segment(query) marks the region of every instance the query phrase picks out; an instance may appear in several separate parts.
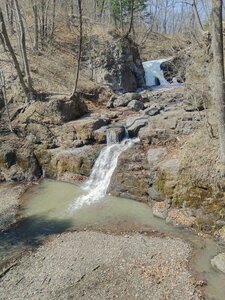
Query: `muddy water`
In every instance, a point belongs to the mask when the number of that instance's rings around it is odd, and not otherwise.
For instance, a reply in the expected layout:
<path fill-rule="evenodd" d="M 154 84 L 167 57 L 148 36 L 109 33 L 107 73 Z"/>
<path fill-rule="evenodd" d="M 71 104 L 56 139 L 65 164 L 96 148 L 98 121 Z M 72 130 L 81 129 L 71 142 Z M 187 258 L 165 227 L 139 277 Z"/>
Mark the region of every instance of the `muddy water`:
<path fill-rule="evenodd" d="M 70 184 L 48 180 L 44 180 L 38 185 L 30 189 L 23 198 L 20 213 L 21 220 L 15 226 L 0 234 L 0 261 L 2 264 L 19 256 L 24 250 L 33 249 L 39 245 L 46 237 L 69 230 L 102 230 L 107 229 L 121 231 L 127 230 L 130 231 L 152 229 L 176 237 L 181 238 L 191 243 L 194 247 L 196 255 L 193 259 L 193 270 L 199 274 L 199 278 L 207 281 L 208 285 L 206 288 L 207 299 L 225 299 L 225 275 L 213 269 L 210 264 L 210 259 L 222 250 L 212 239 L 204 240 L 190 232 L 176 228 L 165 223 L 164 221 L 154 217 L 152 213 L 151 208 L 144 204 L 126 199 L 107 196 L 99 202 L 89 206 L 85 206 L 71 213 L 68 209 L 72 201 L 85 193 L 79 186 Z"/>

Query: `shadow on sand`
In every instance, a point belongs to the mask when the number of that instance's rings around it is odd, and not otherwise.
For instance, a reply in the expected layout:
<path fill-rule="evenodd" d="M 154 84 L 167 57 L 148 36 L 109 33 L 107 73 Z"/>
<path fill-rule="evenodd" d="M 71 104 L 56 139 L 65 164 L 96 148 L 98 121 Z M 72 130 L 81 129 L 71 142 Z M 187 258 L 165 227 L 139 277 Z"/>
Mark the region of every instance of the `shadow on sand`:
<path fill-rule="evenodd" d="M 50 236 L 55 234 L 59 234 L 63 232 L 72 227 L 71 222 L 66 220 L 61 220 L 49 219 L 44 216 L 33 216 L 22 219 L 7 229 L 0 232 L 0 270 L 13 259 L 14 260 L 19 258 L 24 251 L 33 250 L 39 246 Z"/>

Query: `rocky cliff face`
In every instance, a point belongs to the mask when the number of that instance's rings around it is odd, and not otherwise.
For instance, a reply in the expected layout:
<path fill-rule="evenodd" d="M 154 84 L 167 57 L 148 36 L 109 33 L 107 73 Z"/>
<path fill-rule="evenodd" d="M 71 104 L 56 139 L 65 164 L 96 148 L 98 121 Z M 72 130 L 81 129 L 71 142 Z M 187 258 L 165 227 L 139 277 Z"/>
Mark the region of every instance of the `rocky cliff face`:
<path fill-rule="evenodd" d="M 137 89 L 145 86 L 145 76 L 143 67 L 139 52 L 138 47 L 130 38 L 126 37 L 113 37 L 112 41 L 108 42 L 104 47 L 104 48 L 101 52 L 99 57 L 95 64 L 96 72 L 96 78 L 98 82 L 111 86 L 114 90 L 118 90 L 124 92 L 131 92 Z"/>

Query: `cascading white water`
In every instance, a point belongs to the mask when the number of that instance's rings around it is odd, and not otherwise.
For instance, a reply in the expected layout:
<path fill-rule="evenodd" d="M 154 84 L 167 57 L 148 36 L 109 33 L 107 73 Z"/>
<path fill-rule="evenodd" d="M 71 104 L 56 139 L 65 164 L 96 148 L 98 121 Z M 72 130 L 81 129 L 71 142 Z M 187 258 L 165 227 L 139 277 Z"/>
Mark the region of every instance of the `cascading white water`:
<path fill-rule="evenodd" d="M 160 60 L 156 60 L 143 62 L 143 65 L 145 72 L 146 86 L 150 86 L 148 87 L 159 85 L 165 87 L 170 86 L 170 83 L 165 79 L 163 71 L 161 68 L 161 64 L 169 59 L 162 59 Z"/>
<path fill-rule="evenodd" d="M 71 212 L 78 209 L 85 205 L 90 205 L 98 201 L 106 195 L 107 191 L 109 185 L 114 171 L 117 165 L 118 158 L 121 153 L 131 147 L 136 141 L 132 139 L 124 139 L 120 144 L 116 144 L 108 145 L 102 150 L 97 160 L 96 161 L 89 179 L 84 186 L 83 189 L 88 192 L 86 195 L 83 195 L 76 199 L 71 205 L 69 209 Z"/>

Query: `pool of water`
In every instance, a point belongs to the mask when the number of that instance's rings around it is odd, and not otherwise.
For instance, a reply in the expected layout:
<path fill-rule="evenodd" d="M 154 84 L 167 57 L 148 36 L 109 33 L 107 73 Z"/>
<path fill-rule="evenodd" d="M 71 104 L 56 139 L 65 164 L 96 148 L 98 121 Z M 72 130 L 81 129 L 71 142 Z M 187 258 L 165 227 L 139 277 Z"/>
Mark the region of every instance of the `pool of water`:
<path fill-rule="evenodd" d="M 129 231 L 155 230 L 159 232 L 183 239 L 191 243 L 195 249 L 196 254 L 193 260 L 193 267 L 195 272 L 198 272 L 200 278 L 208 281 L 208 286 L 206 287 L 207 299 L 224 299 L 225 291 L 225 275 L 213 269 L 210 264 L 210 259 L 222 250 L 212 239 L 203 239 L 192 233 L 172 226 L 167 224 L 162 220 L 153 216 L 151 208 L 145 204 L 122 198 L 107 196 L 98 202 L 71 212 L 70 206 L 77 198 L 85 193 L 79 186 L 50 180 L 44 180 L 38 185 L 33 187 L 25 194 L 21 200 L 21 205 L 18 215 L 19 219 L 17 223 L 8 229 L 0 233 L 0 267 L 4 265 L 9 261 L 15 259 L 25 251 L 35 249 L 46 237 L 50 237 L 54 234 L 59 234 L 67 230 L 100 230 L 122 232 Z"/>

